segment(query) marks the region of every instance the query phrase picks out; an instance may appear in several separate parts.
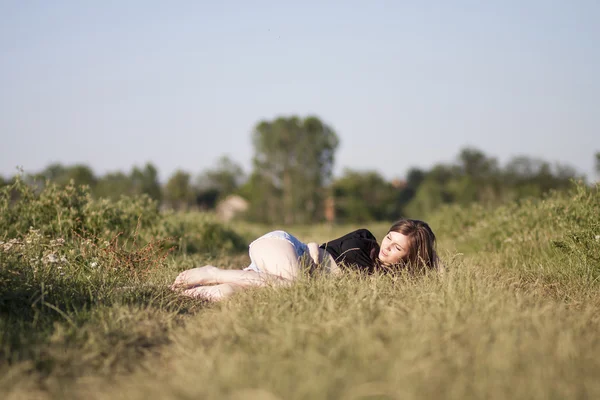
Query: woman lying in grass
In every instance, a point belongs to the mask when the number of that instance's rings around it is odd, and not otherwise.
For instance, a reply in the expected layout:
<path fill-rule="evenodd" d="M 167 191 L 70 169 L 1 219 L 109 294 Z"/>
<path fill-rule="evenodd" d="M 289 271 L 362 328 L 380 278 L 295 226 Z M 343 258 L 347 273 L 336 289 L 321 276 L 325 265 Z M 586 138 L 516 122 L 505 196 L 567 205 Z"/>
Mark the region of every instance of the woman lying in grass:
<path fill-rule="evenodd" d="M 328 242 L 319 245 L 313 242 L 305 244 L 285 231 L 274 231 L 261 236 L 250 244 L 249 249 L 251 264 L 242 270 L 225 270 L 209 265 L 184 271 L 178 275 L 171 288 L 175 290 L 182 290 L 182 294 L 192 297 L 213 300 L 220 300 L 243 288 L 270 285 L 286 285 L 298 278 L 304 268 L 308 268 L 310 272 L 319 271 L 334 274 L 341 272 L 341 267 L 356 268 L 369 273 L 399 269 L 418 271 L 437 268 L 437 258 L 435 250 L 435 236 L 426 222 L 409 219 L 402 219 L 393 224 L 382 241 L 380 246 L 371 232 L 366 229 L 360 229 Z"/>

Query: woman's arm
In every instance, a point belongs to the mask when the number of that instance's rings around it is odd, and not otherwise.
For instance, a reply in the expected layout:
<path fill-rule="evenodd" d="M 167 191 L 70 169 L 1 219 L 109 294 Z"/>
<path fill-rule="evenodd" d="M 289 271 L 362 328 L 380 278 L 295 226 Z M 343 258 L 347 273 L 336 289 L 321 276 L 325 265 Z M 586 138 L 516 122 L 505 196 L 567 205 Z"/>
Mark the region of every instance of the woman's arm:
<path fill-rule="evenodd" d="M 318 268 L 320 270 L 327 273 L 335 275 L 341 273 L 341 269 L 339 267 L 336 263 L 333 257 L 324 249 L 319 247 L 318 243 L 312 242 L 307 243 L 312 261 Z"/>

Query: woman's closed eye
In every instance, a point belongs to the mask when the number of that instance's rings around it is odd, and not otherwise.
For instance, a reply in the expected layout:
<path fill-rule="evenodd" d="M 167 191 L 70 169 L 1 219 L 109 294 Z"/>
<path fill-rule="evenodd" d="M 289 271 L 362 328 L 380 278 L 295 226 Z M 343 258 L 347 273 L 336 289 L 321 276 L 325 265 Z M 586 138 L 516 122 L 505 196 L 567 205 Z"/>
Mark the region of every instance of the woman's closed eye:
<path fill-rule="evenodd" d="M 398 246 L 400 245 L 394 244 L 395 245 L 394 248 L 398 251 L 402 251 L 402 247 Z M 389 233 L 387 236 L 386 234 L 386 239 L 390 241 L 392 240 L 391 236 Z"/>

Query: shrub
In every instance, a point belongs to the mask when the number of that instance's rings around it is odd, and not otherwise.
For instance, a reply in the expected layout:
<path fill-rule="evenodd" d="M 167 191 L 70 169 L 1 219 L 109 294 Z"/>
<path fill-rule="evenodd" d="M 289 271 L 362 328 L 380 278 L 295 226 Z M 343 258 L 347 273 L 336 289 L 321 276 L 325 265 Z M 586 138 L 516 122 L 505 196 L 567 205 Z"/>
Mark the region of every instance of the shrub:
<path fill-rule="evenodd" d="M 67 240 L 75 235 L 86 235 L 103 239 L 109 239 L 120 233 L 126 236 L 134 234 L 140 226 L 150 228 L 158 223 L 160 219 L 157 203 L 145 195 L 136 197 L 124 197 L 115 202 L 106 199 L 93 200 L 87 187 L 70 184 L 63 188 L 49 182 L 39 191 L 17 178 L 14 184 L 0 189 L 0 224 L 4 229 L 4 239 L 17 237 L 25 234 L 31 229 L 35 229 L 43 236 L 60 237 Z"/>
<path fill-rule="evenodd" d="M 600 276 L 600 186 L 591 187 L 576 183 L 570 192 L 556 192 L 542 198 L 531 198 L 490 209 L 476 205 L 464 208 L 454 207 L 445 207 L 433 216 L 430 221 L 438 237 L 449 238 L 458 251 L 472 253 L 482 262 L 488 262 L 490 254 L 502 254 L 503 265 L 517 266 L 522 270 L 534 271 L 544 267 L 551 280 L 559 276 L 569 276 L 573 278 L 586 276 L 589 282 Z"/>
<path fill-rule="evenodd" d="M 189 214 L 172 214 L 165 218 L 163 223 L 155 233 L 160 237 L 166 237 L 173 238 L 171 244 L 176 245 L 179 252 L 188 254 L 205 253 L 216 255 L 226 252 L 231 252 L 235 253 L 247 250 L 248 240 L 226 225 L 216 220 L 214 216 L 205 213 L 199 214 L 197 213 Z"/>

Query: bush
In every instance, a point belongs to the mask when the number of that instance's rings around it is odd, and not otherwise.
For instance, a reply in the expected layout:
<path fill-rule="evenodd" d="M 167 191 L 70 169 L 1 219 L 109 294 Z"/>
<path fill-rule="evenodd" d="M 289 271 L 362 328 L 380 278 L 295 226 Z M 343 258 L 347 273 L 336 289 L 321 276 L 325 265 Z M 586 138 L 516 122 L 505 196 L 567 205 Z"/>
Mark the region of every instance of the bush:
<path fill-rule="evenodd" d="M 136 197 L 124 197 L 116 202 L 104 199 L 100 200 L 93 200 L 86 186 L 76 186 L 72 184 L 62 187 L 49 183 L 38 191 L 18 178 L 14 184 L 0 189 L 0 226 L 4 227 L 4 238 L 14 238 L 27 233 L 31 229 L 35 229 L 43 236 L 59 237 L 67 240 L 75 235 L 82 235 L 107 240 L 119 234 L 131 237 L 141 226 L 150 228 L 158 223 L 160 219 L 157 203 L 145 195 Z"/>
<path fill-rule="evenodd" d="M 141 299 L 142 288 L 149 283 L 149 273 L 167 267 L 167 257 L 174 246 L 178 246 L 180 252 L 199 252 L 236 251 L 245 248 L 245 240 L 233 231 L 207 216 L 189 217 L 160 214 L 156 202 L 144 195 L 136 197 L 123 197 L 117 201 L 92 199 L 86 187 L 71 185 L 64 187 L 49 184 L 38 190 L 18 179 L 14 184 L 0 189 L 0 226 L 4 227 L 0 241 L 0 361 L 17 362 L 25 360 L 34 360 L 35 370 L 50 372 L 63 362 L 59 351 L 52 351 L 52 338 L 63 337 L 65 346 L 73 338 L 84 345 L 88 339 L 80 334 L 81 326 L 88 326 L 90 332 L 104 322 L 94 320 L 101 310 L 113 307 L 130 306 L 148 306 L 150 302 L 163 298 L 176 307 L 182 302 L 164 285 L 153 288 L 147 298 Z M 135 354 L 148 344 L 139 332 L 130 336 L 137 347 L 131 351 Z M 151 345 L 164 343 L 162 328 L 152 334 Z M 111 347 L 111 338 L 97 339 L 93 342 L 101 342 L 108 352 Z M 123 290 L 137 287 L 136 296 L 128 298 Z M 119 335 L 128 330 L 116 325 L 113 330 Z M 162 304 L 156 307 L 164 311 L 172 307 Z M 103 354 L 96 354 L 94 359 L 101 363 Z M 163 315 L 164 322 L 172 317 Z"/>
<path fill-rule="evenodd" d="M 231 252 L 235 253 L 242 252 L 247 250 L 248 240 L 229 227 L 217 221 L 215 217 L 209 214 L 201 213 L 191 213 L 187 214 L 172 214 L 165 218 L 163 223 L 156 233 L 161 237 L 166 237 L 173 238 L 171 244 L 177 246 L 179 252 L 188 254 L 205 253 L 212 255 L 218 255 L 224 252 Z"/>
<path fill-rule="evenodd" d="M 487 255 L 494 253 L 502 254 L 505 265 L 517 265 L 531 270 L 547 264 L 545 260 L 562 261 L 560 269 L 553 272 L 557 274 L 570 274 L 574 276 L 587 276 L 592 280 L 596 277 L 600 277 L 600 186 L 592 187 L 577 183 L 570 192 L 556 192 L 542 198 L 531 198 L 494 208 L 486 208 L 476 205 L 463 208 L 452 206 L 445 207 L 431 217 L 430 222 L 439 237 L 448 237 L 458 251 L 473 253 L 485 263 Z"/>

